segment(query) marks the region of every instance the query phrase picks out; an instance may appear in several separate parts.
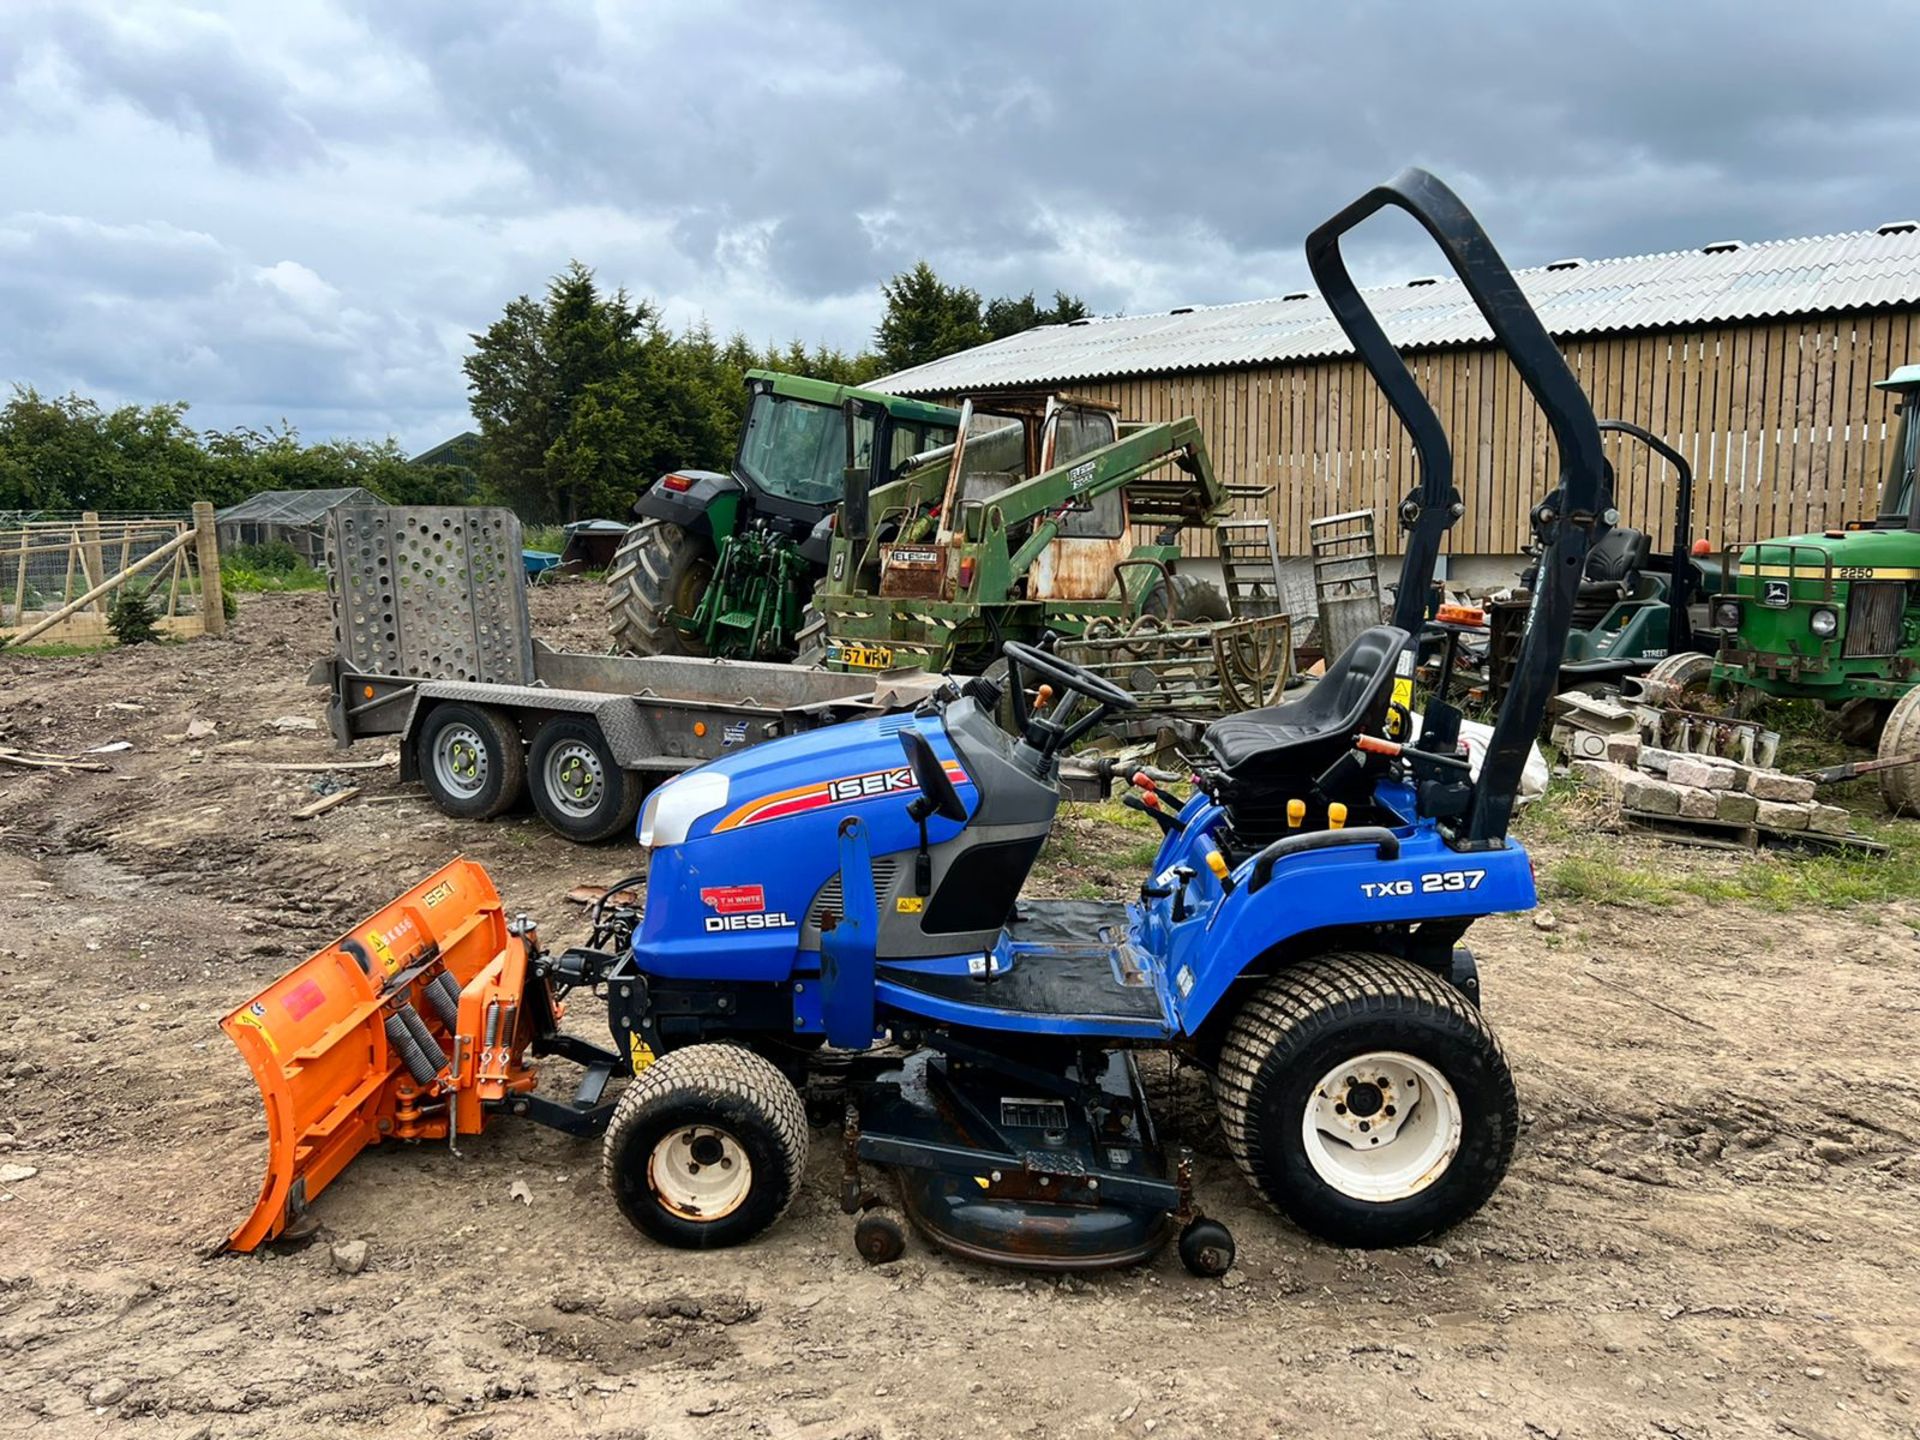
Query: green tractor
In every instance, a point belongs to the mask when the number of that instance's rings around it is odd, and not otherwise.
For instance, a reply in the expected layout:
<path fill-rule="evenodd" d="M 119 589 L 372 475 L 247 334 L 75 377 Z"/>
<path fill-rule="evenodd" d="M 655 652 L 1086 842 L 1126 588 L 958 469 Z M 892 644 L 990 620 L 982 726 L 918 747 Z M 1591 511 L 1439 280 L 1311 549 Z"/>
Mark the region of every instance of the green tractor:
<path fill-rule="evenodd" d="M 978 674 L 1008 641 L 1037 642 L 1050 631 L 1063 642 L 1114 634 L 1142 622 L 1159 627 L 1210 625 L 1230 619 L 1226 595 L 1199 576 L 1179 572 L 1181 528 L 1216 524 L 1230 509 L 1230 493 L 1215 477 L 1198 423 L 1192 417 L 1160 424 L 1121 425 L 1111 407 L 1045 392 L 1000 392 L 964 400 L 952 450 L 890 479 L 851 463 L 845 505 L 832 537 L 828 575 L 814 594 L 825 664 L 839 670 L 925 669 Z M 1158 527 L 1152 543 L 1135 543 L 1136 526 Z M 868 402 L 855 402 L 848 414 L 860 415 Z"/>
<path fill-rule="evenodd" d="M 841 500 L 848 458 L 885 480 L 912 467 L 916 457 L 952 446 L 960 415 L 947 407 L 776 372 L 749 371 L 746 378 L 751 401 L 731 471 L 678 470 L 659 477 L 633 504 L 635 518 L 608 575 L 608 629 L 619 647 L 636 655 L 673 654 L 783 661 L 794 657 L 804 607 L 826 564 L 830 518 Z"/>
<path fill-rule="evenodd" d="M 1877 516 L 1821 532 L 1760 541 L 1725 557 L 1723 590 L 1710 603 L 1711 622 L 1724 636 L 1709 668 L 1703 657 L 1674 657 L 1648 676 L 1683 691 L 1694 680 L 1714 689 L 1818 701 L 1840 712 L 1850 739 L 1877 746 L 1882 761 L 1920 753 L 1920 496 L 1914 483 L 1920 435 L 1914 412 L 1920 405 L 1920 365 L 1907 365 L 1876 386 L 1899 396 L 1899 423 Z M 1920 766 L 1907 765 L 1879 771 L 1884 798 L 1895 812 L 1920 815 Z"/>

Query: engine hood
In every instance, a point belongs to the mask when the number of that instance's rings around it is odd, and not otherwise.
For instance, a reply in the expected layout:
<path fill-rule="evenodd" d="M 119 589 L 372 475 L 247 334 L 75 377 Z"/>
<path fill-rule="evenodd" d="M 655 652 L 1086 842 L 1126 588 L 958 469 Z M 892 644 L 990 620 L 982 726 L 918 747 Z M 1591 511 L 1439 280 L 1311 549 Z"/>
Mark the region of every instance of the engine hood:
<path fill-rule="evenodd" d="M 1836 534 L 1818 532 L 1774 538 L 1744 547 L 1739 560 L 1742 575 L 1785 576 L 1791 567 L 1799 579 L 1820 580 L 1823 568 L 1822 556 L 1831 560 L 1837 580 L 1920 580 L 1920 537 L 1908 531 L 1863 529 Z"/>
<path fill-rule="evenodd" d="M 839 872 L 839 823 L 855 814 L 868 825 L 870 854 L 877 857 L 909 850 L 918 844 L 918 828 L 906 811 L 917 791 L 899 738 L 902 731 L 918 727 L 943 761 L 969 814 L 979 807 L 979 789 L 936 715 L 898 714 L 835 725 L 753 746 L 677 777 L 657 790 L 663 838 L 650 851 L 647 907 L 634 947 L 645 952 L 651 974 L 773 980 L 789 973 L 806 914 L 824 885 Z M 935 817 L 928 822 L 929 840 L 936 845 L 960 831 L 963 823 Z"/>

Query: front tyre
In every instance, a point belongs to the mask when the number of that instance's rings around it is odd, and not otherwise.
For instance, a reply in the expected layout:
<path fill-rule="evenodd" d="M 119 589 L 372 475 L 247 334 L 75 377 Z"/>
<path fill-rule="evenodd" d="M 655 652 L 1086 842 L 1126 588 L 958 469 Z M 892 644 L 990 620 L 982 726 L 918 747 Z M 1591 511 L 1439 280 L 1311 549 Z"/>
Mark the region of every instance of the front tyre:
<path fill-rule="evenodd" d="M 1882 760 L 1893 760 L 1920 752 L 1920 686 L 1910 690 L 1894 704 L 1878 737 L 1877 757 Z M 1881 793 L 1888 810 L 1896 815 L 1920 816 L 1920 766 L 1905 765 L 1881 771 L 1879 777 Z"/>
<path fill-rule="evenodd" d="M 1314 958 L 1280 973 L 1249 997 L 1229 1028 L 1214 1083 L 1229 1150 L 1261 1196 L 1306 1231 L 1333 1244 L 1366 1248 L 1407 1245 L 1447 1229 L 1475 1213 L 1497 1188 L 1511 1161 L 1518 1121 L 1517 1096 L 1500 1046 L 1475 1007 L 1441 978 L 1396 956 L 1344 951 Z"/>
<path fill-rule="evenodd" d="M 772 1225 L 786 1210 L 799 1190 L 809 1138 L 804 1104 L 793 1084 L 768 1060 L 735 1045 L 703 1044 L 672 1051 L 645 1068 L 623 1092 L 607 1130 L 603 1148 L 603 1176 L 623 1214 L 640 1230 L 664 1244 L 690 1249 L 721 1248 L 747 1242 Z"/>

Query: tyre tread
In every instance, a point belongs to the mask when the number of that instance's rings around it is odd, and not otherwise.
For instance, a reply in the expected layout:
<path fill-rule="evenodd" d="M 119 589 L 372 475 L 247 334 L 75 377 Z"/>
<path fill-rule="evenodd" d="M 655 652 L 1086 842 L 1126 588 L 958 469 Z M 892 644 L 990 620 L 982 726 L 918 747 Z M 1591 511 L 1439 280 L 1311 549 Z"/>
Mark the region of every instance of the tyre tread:
<path fill-rule="evenodd" d="M 699 1044 L 668 1052 L 641 1071 L 623 1090 L 606 1130 L 602 1151 L 602 1180 L 609 1192 L 619 1197 L 617 1157 L 625 1137 L 662 1100 L 692 1098 L 708 1102 L 739 1101 L 772 1124 L 786 1159 L 785 1189 L 772 1219 L 784 1215 L 799 1191 L 810 1137 L 804 1101 L 795 1086 L 772 1062 L 738 1045 Z"/>

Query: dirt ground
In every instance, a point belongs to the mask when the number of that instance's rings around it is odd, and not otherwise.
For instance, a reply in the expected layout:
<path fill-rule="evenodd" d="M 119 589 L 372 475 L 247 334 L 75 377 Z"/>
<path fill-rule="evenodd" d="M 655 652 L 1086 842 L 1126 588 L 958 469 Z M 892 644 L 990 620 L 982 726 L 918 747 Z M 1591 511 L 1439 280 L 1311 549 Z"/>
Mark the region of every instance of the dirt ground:
<path fill-rule="evenodd" d="M 1256 1207 L 1225 1153 L 1194 1078 L 1177 1083 L 1171 1126 L 1200 1153 L 1203 1202 L 1234 1229 L 1241 1261 L 1224 1282 L 1191 1279 L 1171 1254 L 1132 1272 L 1054 1282 L 955 1262 L 915 1242 L 904 1262 L 871 1270 L 853 1255 L 828 1134 L 817 1131 L 809 1186 L 781 1226 L 743 1250 L 695 1255 L 654 1247 L 626 1225 L 599 1186 L 597 1146 L 510 1121 L 461 1147 L 369 1150 L 316 1204 L 325 1228 L 314 1244 L 241 1258 L 211 1252 L 254 1199 L 265 1128 L 249 1077 L 216 1018 L 405 885 L 460 852 L 485 862 L 511 903 L 543 917 L 549 942 L 580 939 L 569 887 L 623 873 L 632 847 L 570 848 L 526 814 L 483 826 L 444 819 L 389 769 L 347 773 L 363 796 L 309 822 L 289 818 L 327 777 L 259 769 L 251 761 L 336 759 L 325 732 L 273 725 L 322 713 L 304 671 L 328 645 L 323 595 L 249 598 L 229 639 L 68 658 L 0 656 L 0 743 L 64 752 L 127 739 L 105 775 L 0 771 L 0 1164 L 34 1172 L 0 1186 L 0 1435 L 610 1437 L 1260 1436 L 1920 1436 L 1919 1081 L 1911 1068 L 1920 1021 L 1920 896 L 1880 912 L 1759 911 L 1683 900 L 1657 911 L 1555 898 L 1555 929 L 1503 918 L 1475 930 L 1487 1004 L 1521 1086 L 1524 1125 L 1511 1178 L 1482 1214 L 1429 1249 L 1364 1255 L 1316 1244 Z M 565 587 L 535 596 L 542 635 L 597 644 L 594 592 Z M 342 1274 L 329 1245 L 366 1241 L 366 1269 Z M 1662 865 L 1715 863 L 1668 849 Z"/>

